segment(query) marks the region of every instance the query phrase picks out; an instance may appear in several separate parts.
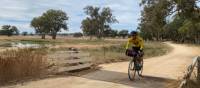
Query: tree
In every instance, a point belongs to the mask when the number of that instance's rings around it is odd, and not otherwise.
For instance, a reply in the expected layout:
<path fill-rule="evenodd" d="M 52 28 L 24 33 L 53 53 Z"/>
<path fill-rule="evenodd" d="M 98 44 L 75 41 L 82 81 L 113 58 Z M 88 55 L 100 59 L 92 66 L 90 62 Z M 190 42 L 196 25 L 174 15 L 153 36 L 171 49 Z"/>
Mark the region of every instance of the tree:
<path fill-rule="evenodd" d="M 108 29 L 110 30 L 105 30 L 104 33 L 104 37 L 113 37 L 113 38 L 117 36 L 118 35 L 118 31 L 116 30 Z"/>
<path fill-rule="evenodd" d="M 36 33 L 40 33 L 39 34 L 43 36 L 40 38 L 45 39 L 45 35 L 50 32 L 50 30 L 47 24 L 46 23 L 47 20 L 46 20 L 44 16 L 40 16 L 38 17 L 33 18 L 33 20 L 31 22 L 31 27 L 35 28 Z"/>
<path fill-rule="evenodd" d="M 11 36 L 15 34 L 16 35 L 20 34 L 19 33 L 19 31 L 16 26 L 7 25 L 3 25 L 2 28 L 2 30 L 0 30 L 0 34 L 3 35 Z"/>
<path fill-rule="evenodd" d="M 185 42 L 196 43 L 200 43 L 200 18 L 200 9 L 198 5 L 198 4 L 200 0 L 142 0 L 141 4 L 144 8 L 142 12 L 141 23 L 140 21 L 140 26 L 138 27 L 142 35 L 145 39 L 151 39 L 151 40 L 155 38 L 158 40 L 162 40 L 164 38 L 169 40 L 173 40 L 177 42 Z M 167 19 L 171 20 L 167 22 Z"/>
<path fill-rule="evenodd" d="M 28 35 L 33 36 L 34 36 L 34 34 L 32 32 Z"/>
<path fill-rule="evenodd" d="M 11 36 L 12 34 L 12 30 L 10 30 L 11 26 L 12 25 L 3 25 L 2 27 L 1 34 L 4 35 Z"/>
<path fill-rule="evenodd" d="M 128 36 L 128 30 L 122 30 L 120 31 L 119 32 L 119 36 L 123 37 L 124 38 Z"/>
<path fill-rule="evenodd" d="M 108 7 L 106 7 L 101 10 L 99 7 L 88 6 L 84 8 L 85 12 L 88 16 L 87 18 L 82 21 L 82 25 L 81 27 L 84 33 L 89 33 L 89 35 L 94 35 L 98 38 L 100 39 L 101 38 L 105 35 L 103 34 L 105 30 L 111 29 L 110 26 L 110 24 L 118 22 L 116 18 L 112 15 L 112 12 L 110 8 Z"/>
<path fill-rule="evenodd" d="M 96 25 L 95 21 L 90 19 L 91 18 L 87 18 L 83 20 L 81 24 L 82 24 L 81 27 L 81 28 L 83 32 L 83 34 L 87 35 L 85 36 L 90 36 L 90 41 L 94 35 L 95 36 L 96 33 L 97 35 L 96 30 L 98 29 L 95 30 Z M 94 25 L 91 25 L 92 24 Z"/>
<path fill-rule="evenodd" d="M 12 30 L 13 34 L 15 35 L 19 35 L 19 31 L 17 27 L 16 26 L 12 26 L 10 30 Z"/>
<path fill-rule="evenodd" d="M 116 30 L 111 30 L 110 35 L 110 37 L 116 38 L 114 37 L 118 36 L 118 31 Z"/>
<path fill-rule="evenodd" d="M 61 29 L 66 30 L 68 30 L 67 23 L 68 22 L 66 22 L 69 18 L 66 13 L 60 10 L 55 10 L 51 9 L 49 10 L 45 13 L 43 15 L 47 20 L 47 25 L 49 26 L 52 37 L 52 39 L 56 39 L 57 32 L 61 31 Z"/>
<path fill-rule="evenodd" d="M 164 26 L 164 38 L 169 40 L 178 41 L 182 38 L 179 37 L 181 37 L 179 32 L 178 29 L 183 25 L 185 18 L 184 20 L 181 16 L 180 18 L 177 14 L 177 16 L 175 16 L 174 20 L 172 22 L 168 23 Z"/>
<path fill-rule="evenodd" d="M 22 32 L 23 37 L 24 36 L 27 36 L 28 32 Z"/>
<path fill-rule="evenodd" d="M 170 14 L 170 10 L 171 12 L 173 5 L 172 7 L 172 2 L 169 1 L 171 0 L 142 0 L 142 3 L 141 4 L 144 8 L 142 12 L 141 22 L 140 23 L 140 27 L 138 27 L 141 32 L 141 34 L 146 40 L 146 38 L 151 39 L 157 38 L 155 39 L 158 40 L 162 40 L 163 36 L 164 36 L 163 31 L 164 31 L 163 27 L 165 26 L 167 22 L 166 21 L 166 17 Z"/>
<path fill-rule="evenodd" d="M 45 37 L 45 34 L 50 33 L 52 35 L 52 39 L 56 39 L 57 32 L 61 31 L 61 29 L 66 30 L 68 29 L 67 24 L 67 22 L 66 22 L 69 18 L 66 13 L 60 10 L 55 10 L 51 9 L 47 11 L 48 12 L 43 13 L 43 15 L 39 17 L 34 18 L 31 23 L 31 26 L 35 28 L 36 32 L 37 33 L 41 33 L 42 35 L 42 39 L 46 38 Z"/>
<path fill-rule="evenodd" d="M 74 33 L 73 36 L 76 37 L 82 37 L 84 35 L 80 32 L 76 32 L 78 33 Z"/>
<path fill-rule="evenodd" d="M 11 27 L 11 25 L 4 25 L 3 24 L 2 29 L 9 30 Z"/>

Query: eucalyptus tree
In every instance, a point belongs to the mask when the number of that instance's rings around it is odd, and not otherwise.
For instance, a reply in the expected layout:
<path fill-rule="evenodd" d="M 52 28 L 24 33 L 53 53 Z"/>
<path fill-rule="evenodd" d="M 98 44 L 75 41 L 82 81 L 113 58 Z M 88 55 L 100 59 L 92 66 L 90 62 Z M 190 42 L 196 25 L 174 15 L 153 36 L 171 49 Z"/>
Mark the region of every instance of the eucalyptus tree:
<path fill-rule="evenodd" d="M 52 35 L 52 39 L 56 39 L 57 32 L 61 31 L 61 29 L 66 30 L 68 30 L 67 22 L 65 21 L 69 20 L 69 18 L 66 13 L 60 10 L 55 10 L 51 9 L 42 14 L 42 16 L 37 17 L 33 18 L 33 20 L 31 22 L 31 26 L 35 28 L 37 34 L 38 33 L 42 34 L 42 39 L 45 39 L 45 35 L 47 34 L 51 34 Z"/>
<path fill-rule="evenodd" d="M 113 23 L 117 23 L 118 22 L 116 18 L 115 17 L 114 15 L 113 17 L 112 10 L 108 7 L 104 7 L 102 10 L 100 7 L 88 6 L 84 8 L 84 10 L 86 14 L 87 16 L 88 14 L 88 17 L 82 21 L 82 25 L 81 27 L 83 31 L 83 33 L 86 33 L 88 35 L 94 35 L 98 38 L 100 39 L 101 38 L 104 36 L 104 31 L 112 28 L 109 26 Z"/>

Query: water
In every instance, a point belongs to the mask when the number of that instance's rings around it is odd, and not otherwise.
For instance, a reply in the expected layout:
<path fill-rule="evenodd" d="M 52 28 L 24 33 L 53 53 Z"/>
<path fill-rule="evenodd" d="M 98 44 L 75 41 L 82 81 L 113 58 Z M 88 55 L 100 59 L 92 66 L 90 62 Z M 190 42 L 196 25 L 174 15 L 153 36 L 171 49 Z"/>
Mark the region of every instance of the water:
<path fill-rule="evenodd" d="M 25 48 L 38 48 L 43 47 L 39 44 L 35 44 L 21 43 L 11 43 L 11 47 Z"/>
<path fill-rule="evenodd" d="M 49 44 L 41 44 L 33 43 L 35 44 L 31 43 L 27 43 L 15 42 L 10 42 L 12 43 L 8 43 L 0 44 L 0 47 L 12 47 L 25 48 L 36 48 L 49 47 L 53 45 Z"/>

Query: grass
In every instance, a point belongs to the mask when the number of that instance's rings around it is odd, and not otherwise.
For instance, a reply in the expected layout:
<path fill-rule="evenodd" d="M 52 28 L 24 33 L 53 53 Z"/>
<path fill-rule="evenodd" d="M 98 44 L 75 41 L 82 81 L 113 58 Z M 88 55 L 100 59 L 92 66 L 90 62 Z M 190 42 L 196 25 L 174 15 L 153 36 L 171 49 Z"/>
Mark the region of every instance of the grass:
<path fill-rule="evenodd" d="M 93 49 L 86 48 L 88 49 L 82 49 L 82 51 L 87 52 L 89 52 L 90 53 L 92 58 L 93 58 L 93 62 L 96 64 L 100 64 L 107 63 L 116 62 L 127 61 L 131 58 L 125 55 L 125 44 L 122 44 L 118 45 L 114 45 L 107 47 L 105 47 Z M 160 56 L 165 54 L 169 52 L 171 50 L 170 46 L 167 46 L 166 44 L 158 42 L 146 42 L 145 44 L 144 53 L 145 53 L 144 57 L 145 59 L 148 58 L 156 56 Z"/>
<path fill-rule="evenodd" d="M 44 56 L 46 53 L 44 49 L 20 49 L 16 50 L 12 50 L 4 51 L 0 53 L 0 84 L 8 83 L 11 82 L 25 79 L 27 78 L 38 77 L 42 75 L 47 72 L 46 71 L 45 68 L 47 64 L 45 59 Z"/>
<path fill-rule="evenodd" d="M 200 88 L 200 81 L 198 81 L 190 80 L 188 84 L 188 88 Z"/>
<path fill-rule="evenodd" d="M 144 58 L 148 58 L 156 56 L 160 56 L 164 55 L 172 50 L 172 48 L 166 44 L 161 42 L 145 42 L 144 49 L 145 54 Z"/>
<path fill-rule="evenodd" d="M 200 88 L 200 81 L 194 80 L 191 79 L 191 81 L 190 79 L 184 87 L 185 88 Z M 178 82 L 172 82 L 171 84 L 167 85 L 167 88 L 179 88 L 180 84 L 180 81 L 176 81 Z"/>
<path fill-rule="evenodd" d="M 64 39 L 58 39 L 54 40 L 50 39 L 44 39 L 46 40 L 40 39 L 31 38 L 29 39 L 3 39 L 5 40 L 1 39 L 0 47 L 11 47 L 11 43 L 15 43 L 28 44 L 34 44 L 45 45 L 49 44 L 54 45 L 63 45 L 61 44 L 66 45 L 64 44 L 70 45 L 68 44 L 73 45 L 96 45 L 111 44 L 116 44 L 119 42 L 117 41 L 101 40 L 97 39 L 93 39 L 91 40 L 87 39 L 83 39 L 79 38 L 75 39 L 74 38 L 70 39 L 66 38 L 68 39 L 62 38 Z"/>
<path fill-rule="evenodd" d="M 88 52 L 90 53 L 92 58 L 93 58 L 93 63 L 98 65 L 99 64 L 109 63 L 116 62 L 127 61 L 131 58 L 125 55 L 125 41 L 110 41 L 109 43 L 112 45 L 104 47 L 91 48 L 89 47 L 79 49 L 84 52 Z M 145 42 L 144 49 L 144 54 L 145 52 L 144 59 L 152 57 L 159 56 L 163 55 L 167 53 L 171 50 L 171 47 L 165 44 L 166 43 L 156 42 Z M 109 44 L 105 41 L 109 41 L 107 40 L 93 40 L 89 42 L 86 42 L 90 40 L 85 40 L 79 41 L 79 39 L 75 40 L 71 40 L 74 44 L 83 43 L 91 44 L 92 43 L 98 45 L 102 45 L 102 43 Z M 65 48 L 59 48 L 57 49 L 53 49 L 50 51 L 68 50 Z"/>
<path fill-rule="evenodd" d="M 45 68 L 47 64 L 46 62 L 46 58 L 43 57 L 48 53 L 43 49 L 20 49 L 18 50 L 11 50 L 0 53 L 0 84 L 3 83 L 19 80 L 22 80 L 27 78 L 38 77 L 43 74 L 47 71 Z M 64 44 L 81 45 L 81 44 L 96 45 L 99 47 L 95 48 L 89 48 L 91 47 L 85 48 L 81 48 L 81 51 L 90 53 L 92 58 L 93 58 L 93 63 L 99 65 L 97 64 L 111 63 L 116 62 L 127 61 L 131 58 L 125 55 L 125 41 L 121 41 L 115 40 L 116 41 L 104 40 L 97 40 L 77 39 L 61 39 L 53 40 L 47 39 L 45 40 L 33 38 L 28 39 L 28 38 L 22 39 L 24 38 L 21 38 L 17 39 L 9 39 L 1 40 L 7 43 L 12 42 L 16 42 L 33 44 L 37 43 L 38 44 Z M 145 42 L 145 48 L 144 50 L 145 54 L 144 58 L 146 58 L 163 55 L 167 53 L 171 50 L 170 47 L 163 43 L 157 42 Z M 53 52 L 58 51 L 57 49 L 52 49 L 51 51 Z M 106 47 L 98 46 L 99 45 L 103 45 L 104 43 Z M 67 49 L 61 48 L 59 49 L 63 50 Z"/>
<path fill-rule="evenodd" d="M 12 46 L 11 43 L 2 43 L 1 42 L 0 47 L 11 47 Z"/>
<path fill-rule="evenodd" d="M 18 42 L 23 43 L 28 44 L 26 43 L 31 44 L 53 44 L 58 43 L 60 42 L 46 40 L 39 40 L 34 39 L 30 40 L 21 40 Z"/>
<path fill-rule="evenodd" d="M 72 44 L 83 44 L 96 45 L 109 44 L 118 44 L 119 41 L 112 41 L 104 39 L 91 39 L 93 40 L 88 39 L 76 38 L 78 39 L 71 38 L 73 39 L 64 39 L 56 40 L 63 43 Z"/>
<path fill-rule="evenodd" d="M 78 46 L 82 44 L 91 45 L 102 45 L 96 48 L 92 48 L 88 47 L 89 48 L 80 49 L 83 50 L 84 52 L 88 52 L 91 53 L 93 59 L 95 57 L 94 62 L 98 64 L 105 63 L 121 61 L 128 60 L 129 57 L 125 56 L 124 51 L 125 53 L 125 45 L 126 41 L 120 41 L 117 39 L 113 41 L 108 39 L 104 40 L 93 39 L 93 40 L 78 38 L 62 38 L 55 40 L 47 39 L 45 40 L 33 38 L 29 38 L 31 39 L 26 39 L 10 40 L 8 41 L 12 41 L 26 43 L 31 43 L 48 44 L 55 44 L 55 45 L 59 44 L 70 47 L 70 45 L 64 45 L 67 44 L 76 45 Z M 165 43 L 157 42 L 145 42 L 145 48 L 144 50 L 145 54 L 144 58 L 147 58 L 156 56 L 160 56 L 165 54 L 170 51 L 170 47 L 164 44 Z M 105 46 L 107 46 L 102 48 L 103 43 Z"/>

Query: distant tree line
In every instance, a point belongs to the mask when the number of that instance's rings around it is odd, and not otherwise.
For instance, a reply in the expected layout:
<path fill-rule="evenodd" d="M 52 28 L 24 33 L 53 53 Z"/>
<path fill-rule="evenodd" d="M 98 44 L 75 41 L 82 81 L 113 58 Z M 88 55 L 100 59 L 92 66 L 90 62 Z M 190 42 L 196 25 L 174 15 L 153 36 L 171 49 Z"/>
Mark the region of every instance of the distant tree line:
<path fill-rule="evenodd" d="M 118 23 L 118 22 L 114 15 L 113 17 L 112 11 L 109 7 L 105 7 L 103 8 L 91 6 L 87 6 L 83 9 L 87 17 L 81 22 L 81 26 L 82 32 L 73 33 L 74 38 L 75 37 L 90 36 L 90 38 L 95 37 L 99 39 L 106 37 L 122 37 L 124 38 L 128 36 L 128 30 L 123 30 L 119 31 L 117 30 L 113 30 L 110 25 L 114 23 Z M 69 19 L 68 14 L 61 10 L 57 10 L 51 9 L 43 13 L 41 16 L 35 17 L 31 20 L 30 26 L 34 28 L 37 35 L 41 35 L 41 39 L 45 39 L 45 36 L 48 35 L 52 36 L 52 39 L 56 39 L 56 37 L 61 30 L 68 30 L 68 26 L 67 22 Z M 0 31 L 0 35 L 5 35 L 9 36 L 14 35 L 19 35 L 19 31 L 17 27 L 15 26 L 8 25 L 4 25 Z M 23 32 L 21 33 L 23 36 L 30 35 L 35 35 L 32 33 L 28 34 L 28 32 Z"/>
<path fill-rule="evenodd" d="M 109 7 L 105 7 L 101 9 L 100 7 L 88 6 L 87 5 L 84 9 L 85 14 L 88 15 L 83 21 L 82 21 L 80 29 L 81 28 L 83 33 L 79 32 L 73 34 L 74 37 L 90 36 L 91 39 L 93 36 L 98 38 L 100 39 L 104 37 L 111 37 L 122 36 L 124 39 L 127 35 L 128 37 L 128 30 L 123 30 L 119 32 L 117 30 L 113 30 L 110 26 L 111 24 L 116 23 L 118 22 L 114 15 L 113 17 L 112 11 Z M 65 12 L 60 10 L 56 10 L 50 9 L 41 15 L 41 16 L 33 18 L 30 25 L 35 29 L 36 33 L 42 36 L 42 37 L 40 38 L 45 39 L 45 35 L 51 35 L 52 37 L 52 39 L 56 39 L 56 36 L 59 31 L 61 31 L 61 29 L 68 30 L 68 26 L 66 20 L 67 22 L 69 18 Z"/>
<path fill-rule="evenodd" d="M 29 35 L 28 32 L 23 31 L 25 32 L 20 33 L 19 29 L 15 26 L 7 25 L 2 25 L 4 26 L 0 27 L 0 35 L 10 36 L 8 37 L 15 35 L 24 35 L 22 36 L 30 35 L 33 36 L 35 34 L 31 33 Z"/>
<path fill-rule="evenodd" d="M 143 8 L 141 20 L 140 25 L 138 28 L 141 34 L 144 38 L 144 39 L 151 40 L 170 40 L 183 43 L 187 42 L 188 43 L 196 43 L 200 44 L 200 9 L 198 5 L 197 5 L 200 0 L 142 0 L 141 5 Z"/>
<path fill-rule="evenodd" d="M 19 31 L 17 27 L 15 26 L 7 25 L 3 25 L 0 29 L 0 35 L 12 36 L 13 35 L 19 35 Z"/>
<path fill-rule="evenodd" d="M 105 30 L 104 33 L 104 37 L 109 37 L 114 38 L 119 37 L 124 38 L 128 37 L 129 33 L 129 31 L 127 30 L 119 30 L 121 31 L 111 29 L 109 30 Z M 84 36 L 84 33 L 78 32 L 71 34 L 75 37 L 80 37 Z M 96 36 L 94 35 L 94 38 L 95 37 L 99 38 Z M 89 36 L 92 38 L 93 36 Z"/>

